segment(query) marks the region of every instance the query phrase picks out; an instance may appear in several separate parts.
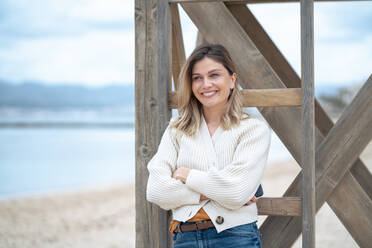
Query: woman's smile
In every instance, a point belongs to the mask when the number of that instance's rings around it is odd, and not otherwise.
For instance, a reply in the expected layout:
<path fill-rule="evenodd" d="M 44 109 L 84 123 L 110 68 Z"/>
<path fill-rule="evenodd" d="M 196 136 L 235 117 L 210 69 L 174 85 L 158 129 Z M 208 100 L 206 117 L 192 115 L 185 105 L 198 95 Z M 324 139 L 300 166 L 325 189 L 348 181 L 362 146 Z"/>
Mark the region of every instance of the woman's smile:
<path fill-rule="evenodd" d="M 213 90 L 211 91 L 207 91 L 201 92 L 201 95 L 206 98 L 210 98 L 216 95 L 218 91 L 219 90 Z"/>

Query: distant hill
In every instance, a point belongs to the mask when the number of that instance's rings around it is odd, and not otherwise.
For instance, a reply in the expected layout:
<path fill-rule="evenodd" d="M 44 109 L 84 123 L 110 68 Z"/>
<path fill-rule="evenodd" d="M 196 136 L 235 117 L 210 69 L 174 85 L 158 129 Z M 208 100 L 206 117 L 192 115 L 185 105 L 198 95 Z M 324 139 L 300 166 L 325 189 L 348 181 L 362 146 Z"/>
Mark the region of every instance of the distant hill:
<path fill-rule="evenodd" d="M 89 87 L 78 85 L 48 85 L 36 82 L 19 84 L 13 84 L 2 81 L 0 81 L 0 107 L 40 108 L 89 108 L 106 107 L 121 106 L 134 105 L 134 85 L 115 85 L 99 87 Z"/>

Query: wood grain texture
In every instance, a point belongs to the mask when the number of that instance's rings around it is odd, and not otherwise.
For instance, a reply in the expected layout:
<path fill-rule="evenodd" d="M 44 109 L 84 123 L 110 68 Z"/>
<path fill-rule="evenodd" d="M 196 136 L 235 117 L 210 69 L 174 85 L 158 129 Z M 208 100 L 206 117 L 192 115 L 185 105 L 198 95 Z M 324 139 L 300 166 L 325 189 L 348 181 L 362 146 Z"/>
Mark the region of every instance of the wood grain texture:
<path fill-rule="evenodd" d="M 208 43 L 201 33 L 198 31 L 197 36 L 196 47 L 202 44 L 204 44 Z"/>
<path fill-rule="evenodd" d="M 246 90 L 248 89 L 241 90 L 242 96 L 242 102 L 244 107 L 272 107 L 295 106 L 301 106 L 302 100 L 302 90 L 299 88 L 292 88 L 290 89 L 261 89 L 257 90 L 253 89 Z M 170 104 L 169 102 L 170 107 L 174 109 L 177 108 L 177 96 L 175 92 L 171 92 L 169 96 Z"/>
<path fill-rule="evenodd" d="M 355 160 L 372 138 L 372 131 L 367 127 L 372 125 L 372 108 L 366 109 L 372 104 L 372 100 L 366 91 L 372 92 L 372 75 L 364 86 L 364 93 L 360 91 L 352 103 L 345 111 L 321 145 L 317 147 L 316 156 L 316 164 L 317 168 L 316 173 L 316 210 L 319 210 L 326 199 L 332 209 L 336 209 L 335 213 L 342 220 L 344 220 L 344 225 L 358 244 L 362 247 L 366 247 L 370 244 L 372 235 L 372 201 L 357 182 L 355 178 L 348 170 Z M 301 233 L 301 219 L 288 217 L 282 218 L 271 217 L 266 219 L 261 227 L 263 234 L 267 232 L 265 242 L 269 245 L 274 245 L 274 247 L 290 247 Z M 297 196 L 301 194 L 301 176 L 299 174 L 283 196 Z M 345 196 L 344 192 L 354 192 Z M 278 227 L 282 229 L 280 232 L 277 231 Z M 357 118 L 359 114 L 363 117 Z"/>
<path fill-rule="evenodd" d="M 301 202 L 302 202 L 300 197 L 276 197 L 278 198 L 270 197 L 260 197 L 257 202 L 258 214 L 261 215 L 265 215 L 286 216 L 301 216 Z"/>
<path fill-rule="evenodd" d="M 175 91 L 177 88 L 178 80 L 180 72 L 182 67 L 185 63 L 186 60 L 185 55 L 184 43 L 183 39 L 182 30 L 181 26 L 179 13 L 178 6 L 177 4 L 171 4 L 170 7 L 171 11 L 172 23 L 172 70 L 174 86 Z"/>
<path fill-rule="evenodd" d="M 245 36 L 241 26 L 234 20 L 233 16 L 225 12 L 224 5 L 220 3 L 201 3 L 185 4 L 181 4 L 196 25 L 209 42 L 221 43 L 229 50 L 238 68 L 238 74 L 241 78 L 241 85 L 245 88 L 269 88 L 284 87 L 283 83 L 277 77 L 277 75 L 267 63 L 251 41 L 249 37 Z M 301 130 L 301 113 L 300 109 L 282 107 L 284 108 L 264 108 L 260 110 L 265 118 L 278 135 L 297 161 L 300 162 L 301 154 L 300 144 Z M 267 247 L 287 247 L 292 244 L 285 246 L 284 243 L 288 238 L 281 234 L 272 246 L 266 244 Z M 323 138 L 322 133 L 316 128 L 316 142 L 318 146 Z M 280 233 L 286 230 L 279 228 L 281 223 L 276 223 L 280 225 L 274 225 L 272 231 Z M 221 29 L 226 31 L 224 36 L 217 35 Z M 216 15 L 218 12 L 219 19 L 211 18 Z M 287 217 L 280 217 L 280 222 Z M 343 220 L 347 222 L 352 220 Z M 365 214 L 361 212 L 357 214 Z"/>
<path fill-rule="evenodd" d="M 136 35 L 135 48 L 136 57 L 135 64 L 135 135 L 136 167 L 136 193 L 136 248 L 159 247 L 169 247 L 171 243 L 169 232 L 166 232 L 169 220 L 169 214 L 155 205 L 151 204 L 146 201 L 146 186 L 148 175 L 147 164 L 156 151 L 162 135 L 170 116 L 170 112 L 168 106 L 168 99 L 169 83 L 171 79 L 171 20 L 169 6 L 167 0 L 135 0 L 135 31 Z"/>
<path fill-rule="evenodd" d="M 301 30 L 301 82 L 303 95 L 302 102 L 302 156 L 301 160 L 302 168 L 302 247 L 307 248 L 315 248 L 315 216 L 316 212 L 315 205 L 315 159 L 314 110 L 314 37 L 313 4 L 313 0 L 301 0 L 300 8 Z"/>
<path fill-rule="evenodd" d="M 287 87 L 301 87 L 300 79 L 296 73 L 283 56 L 253 15 L 245 5 L 232 5 L 227 7 L 235 17 L 258 48 Z M 359 200 L 357 195 L 364 195 L 366 193 L 371 200 L 372 198 L 372 177 L 371 173 L 360 159 L 357 159 L 353 165 L 350 171 L 346 173 L 345 178 L 353 177 L 361 186 L 355 188 L 355 185 L 345 185 L 351 191 L 359 191 L 356 195 L 349 195 L 349 201 L 339 201 L 338 204 L 333 204 L 328 201 L 329 205 L 352 235 L 354 235 L 349 227 L 352 222 L 359 216 L 358 213 L 365 213 L 365 208 L 354 212 L 354 219 L 352 214 L 346 215 L 342 214 L 344 208 L 351 208 L 355 205 L 354 202 Z M 277 247 L 289 247 L 293 242 L 289 244 L 283 243 L 282 246 L 280 241 L 283 236 L 278 230 L 281 224 L 282 228 L 288 225 L 282 218 L 268 217 L 261 229 L 265 237 L 272 235 L 272 244 L 266 238 L 265 241 L 268 247 L 277 243 Z M 334 125 L 332 121 L 315 98 L 315 124 L 322 135 L 318 136 L 320 140 L 327 134 Z M 343 195 L 335 196 L 341 192 L 337 188 L 344 186 L 342 180 L 328 200 L 334 199 L 333 197 L 341 199 Z M 289 195 L 300 195 L 298 193 L 288 194 Z"/>

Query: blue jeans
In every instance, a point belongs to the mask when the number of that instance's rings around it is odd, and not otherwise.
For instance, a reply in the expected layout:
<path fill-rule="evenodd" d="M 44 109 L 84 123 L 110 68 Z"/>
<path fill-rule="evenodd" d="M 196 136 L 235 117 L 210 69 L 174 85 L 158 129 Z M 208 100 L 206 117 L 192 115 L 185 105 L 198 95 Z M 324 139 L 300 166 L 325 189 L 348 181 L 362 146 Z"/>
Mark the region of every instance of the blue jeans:
<path fill-rule="evenodd" d="M 242 248 L 240 247 L 249 248 L 261 248 L 261 235 L 255 222 L 246 224 L 227 229 L 217 234 L 216 228 L 212 228 L 201 230 L 181 232 L 179 231 L 173 234 L 174 248 Z M 185 222 L 187 223 L 182 223 L 182 225 L 187 225 L 195 222 Z"/>

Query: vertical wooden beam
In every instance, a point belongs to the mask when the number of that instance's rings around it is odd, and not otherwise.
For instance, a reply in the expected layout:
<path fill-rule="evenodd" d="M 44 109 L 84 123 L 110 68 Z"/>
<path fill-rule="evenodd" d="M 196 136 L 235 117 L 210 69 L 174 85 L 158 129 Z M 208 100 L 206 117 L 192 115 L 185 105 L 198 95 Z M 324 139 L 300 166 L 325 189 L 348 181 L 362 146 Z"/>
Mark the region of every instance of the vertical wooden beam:
<path fill-rule="evenodd" d="M 172 67 L 174 86 L 175 91 L 177 88 L 178 79 L 181 69 L 185 62 L 185 52 L 181 26 L 179 13 L 178 6 L 177 4 L 170 4 L 172 21 Z"/>
<path fill-rule="evenodd" d="M 314 50 L 313 17 L 313 0 L 300 0 L 301 12 L 301 72 L 303 94 L 302 103 L 302 157 L 301 161 L 302 165 L 302 177 L 303 175 L 302 185 L 302 247 L 307 248 L 315 248 L 315 216 L 316 212 L 315 203 L 315 152 L 314 111 Z"/>
<path fill-rule="evenodd" d="M 135 47 L 135 129 L 136 181 L 135 185 L 136 207 L 136 248 L 159 247 L 170 247 L 170 236 L 167 230 L 169 216 L 167 212 L 152 204 L 146 201 L 146 187 L 148 175 L 147 164 L 155 153 L 170 116 L 170 111 L 168 107 L 168 99 L 169 83 L 171 80 L 171 30 L 170 11 L 168 1 L 164 0 L 135 0 L 135 32 L 136 36 Z"/>

